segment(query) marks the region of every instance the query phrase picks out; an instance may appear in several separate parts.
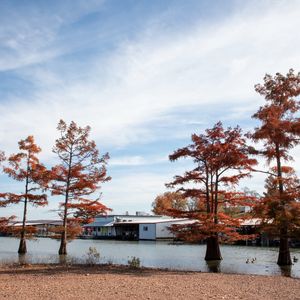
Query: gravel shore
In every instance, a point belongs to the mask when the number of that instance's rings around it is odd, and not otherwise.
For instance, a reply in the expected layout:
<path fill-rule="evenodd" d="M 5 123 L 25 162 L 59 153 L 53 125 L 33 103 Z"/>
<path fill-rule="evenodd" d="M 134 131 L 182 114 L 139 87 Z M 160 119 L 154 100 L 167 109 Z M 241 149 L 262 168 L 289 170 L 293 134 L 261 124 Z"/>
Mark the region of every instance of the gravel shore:
<path fill-rule="evenodd" d="M 93 267 L 73 266 L 69 267 L 36 265 L 24 266 L 5 266 L 0 268 L 0 299 L 44 299 L 136 299 L 265 299 L 300 299 L 300 279 L 294 279 L 285 277 L 275 276 L 241 275 L 189 272 L 179 272 L 149 269 L 132 269 L 122 266 L 99 266 Z"/>

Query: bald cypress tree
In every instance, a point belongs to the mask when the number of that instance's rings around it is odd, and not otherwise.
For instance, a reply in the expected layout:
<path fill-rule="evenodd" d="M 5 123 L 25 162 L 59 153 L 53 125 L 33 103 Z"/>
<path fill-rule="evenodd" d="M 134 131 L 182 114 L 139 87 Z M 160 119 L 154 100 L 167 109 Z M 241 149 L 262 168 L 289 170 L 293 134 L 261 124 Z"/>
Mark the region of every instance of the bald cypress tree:
<path fill-rule="evenodd" d="M 284 184 L 283 168 L 285 167 L 283 164 L 293 160 L 289 151 L 300 143 L 300 119 L 298 116 L 300 105 L 298 97 L 300 94 L 300 73 L 296 74 L 292 68 L 285 76 L 277 72 L 275 76 L 265 75 L 263 84 L 256 84 L 255 89 L 260 95 L 265 96 L 266 104 L 260 107 L 258 111 L 252 117 L 258 120 L 262 123 L 254 131 L 251 136 L 254 142 L 263 142 L 263 148 L 254 152 L 265 157 L 268 164 L 275 163 L 275 168 L 270 173 L 274 178 L 276 183 L 278 203 L 276 207 L 280 242 L 278 259 L 277 261 L 278 265 L 288 265 L 292 264 L 289 247 L 289 226 L 291 221 L 288 216 L 288 211 L 291 198 L 287 196 Z"/>

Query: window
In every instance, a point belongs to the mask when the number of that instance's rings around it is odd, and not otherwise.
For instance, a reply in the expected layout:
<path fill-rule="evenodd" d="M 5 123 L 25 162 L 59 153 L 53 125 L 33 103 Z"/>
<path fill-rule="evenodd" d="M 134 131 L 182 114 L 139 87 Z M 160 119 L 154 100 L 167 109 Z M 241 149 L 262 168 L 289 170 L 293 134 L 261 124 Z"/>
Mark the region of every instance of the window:
<path fill-rule="evenodd" d="M 148 226 L 143 226 L 143 231 L 148 231 Z"/>

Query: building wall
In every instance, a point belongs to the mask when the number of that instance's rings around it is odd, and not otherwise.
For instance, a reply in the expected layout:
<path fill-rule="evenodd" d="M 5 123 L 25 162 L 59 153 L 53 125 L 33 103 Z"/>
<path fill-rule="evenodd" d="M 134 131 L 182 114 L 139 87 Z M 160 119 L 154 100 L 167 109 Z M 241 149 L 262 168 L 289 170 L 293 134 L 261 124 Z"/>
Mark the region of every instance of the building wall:
<path fill-rule="evenodd" d="M 116 236 L 115 228 L 111 226 L 103 226 L 99 227 L 94 227 L 93 230 L 93 235 L 98 237 L 102 237 L 103 235 L 103 237 L 108 236 L 108 237 L 112 236 Z"/>
<path fill-rule="evenodd" d="M 168 217 L 160 216 L 150 216 L 116 215 L 106 217 L 102 216 L 96 217 L 95 222 L 94 222 L 86 226 L 89 233 L 86 235 L 91 235 L 100 238 L 111 237 L 134 239 L 146 240 L 167 239 L 171 239 L 175 236 L 169 231 L 168 227 L 174 224 L 185 222 L 187 220 L 179 219 L 173 219 Z"/>
<path fill-rule="evenodd" d="M 176 222 L 165 222 L 161 223 L 157 223 L 156 226 L 156 238 L 158 239 L 162 239 L 173 238 L 174 236 L 170 231 L 168 228 L 169 227 L 173 224 L 176 224 Z"/>
<path fill-rule="evenodd" d="M 150 224 L 144 223 L 146 224 L 139 224 L 139 239 L 142 240 L 155 240 L 156 238 L 156 225 L 158 224 Z"/>

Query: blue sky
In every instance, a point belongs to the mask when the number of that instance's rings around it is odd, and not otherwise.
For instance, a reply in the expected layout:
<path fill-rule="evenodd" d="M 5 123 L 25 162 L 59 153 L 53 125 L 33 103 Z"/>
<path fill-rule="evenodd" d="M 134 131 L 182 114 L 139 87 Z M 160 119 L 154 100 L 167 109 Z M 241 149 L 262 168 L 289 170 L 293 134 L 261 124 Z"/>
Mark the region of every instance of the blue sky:
<path fill-rule="evenodd" d="M 92 136 L 102 153 L 109 151 L 111 158 L 107 169 L 113 180 L 103 186 L 103 201 L 117 213 L 141 211 L 150 211 L 152 200 L 167 189 L 163 185 L 189 166 L 188 161 L 168 162 L 168 155 L 177 148 L 187 145 L 193 132 L 199 133 L 221 120 L 227 126 L 239 125 L 247 131 L 256 124 L 250 117 L 264 101 L 254 90 L 254 84 L 261 82 L 265 73 L 286 73 L 290 67 L 300 71 L 300 2 L 291 0 L 283 1 L 140 1 L 136 0 L 86 1 L 16 1 L 1 0 L 0 5 L 0 147 L 8 154 L 17 151 L 17 141 L 32 133 L 43 150 L 40 159 L 48 165 L 57 163 L 56 156 L 50 151 L 57 135 L 56 126 L 60 117 L 68 122 L 73 120 L 82 126 L 88 125 L 92 126 Z M 52 210 L 58 206 L 59 198 L 51 198 L 49 207 L 42 209 L 30 209 L 30 218 L 57 218 Z M 241 183 L 241 187 L 247 186 L 259 191 L 263 190 L 263 176 L 256 175 L 250 180 Z M 1 191 L 22 190 L 21 184 L 10 181 L 2 174 L 0 185 Z M 1 208 L 0 215 L 15 214 L 21 216 L 21 207 Z M 295 151 L 295 166 L 298 171 L 300 153 Z"/>

